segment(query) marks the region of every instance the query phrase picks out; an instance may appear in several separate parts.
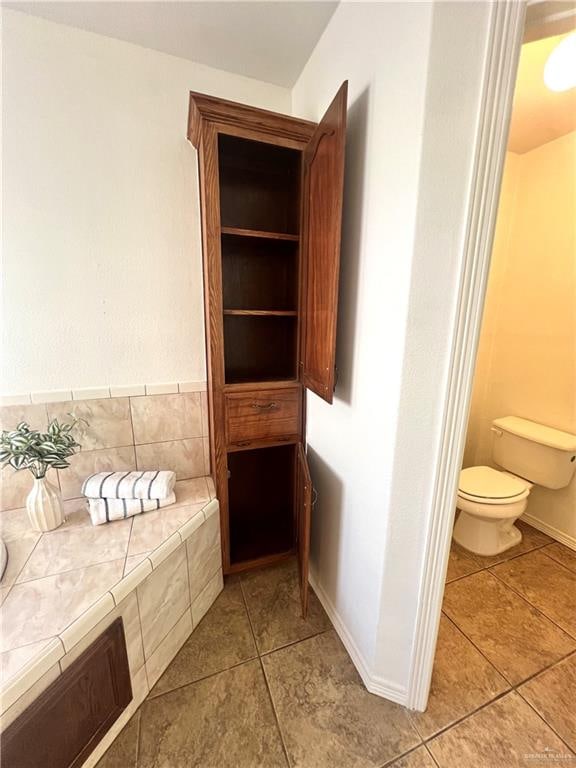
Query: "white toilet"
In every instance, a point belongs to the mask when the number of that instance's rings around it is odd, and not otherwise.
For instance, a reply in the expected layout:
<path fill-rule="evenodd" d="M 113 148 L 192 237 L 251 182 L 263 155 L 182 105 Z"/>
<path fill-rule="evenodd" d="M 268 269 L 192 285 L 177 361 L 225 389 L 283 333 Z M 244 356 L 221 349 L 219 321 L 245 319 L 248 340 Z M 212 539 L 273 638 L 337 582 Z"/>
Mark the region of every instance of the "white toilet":
<path fill-rule="evenodd" d="M 453 531 L 453 539 L 467 550 L 482 555 L 496 555 L 519 543 L 523 536 L 514 523 L 525 512 L 530 491 L 534 484 L 553 489 L 563 488 L 569 484 L 576 470 L 576 436 L 520 418 L 510 416 L 497 419 L 493 422 L 492 459 L 503 471 L 484 466 L 472 467 L 462 470 L 460 474 L 456 506 L 460 512 Z"/>

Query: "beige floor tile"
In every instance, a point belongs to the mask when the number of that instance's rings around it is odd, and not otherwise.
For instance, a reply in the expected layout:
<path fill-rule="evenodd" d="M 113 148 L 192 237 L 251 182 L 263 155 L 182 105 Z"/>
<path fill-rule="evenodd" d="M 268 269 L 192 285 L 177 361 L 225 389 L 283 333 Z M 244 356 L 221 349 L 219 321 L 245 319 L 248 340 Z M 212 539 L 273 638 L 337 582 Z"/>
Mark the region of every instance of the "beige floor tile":
<path fill-rule="evenodd" d="M 549 557 L 560 563 L 571 570 L 576 572 L 576 551 L 573 550 L 557 542 L 554 543 L 543 548 L 541 551 Z"/>
<path fill-rule="evenodd" d="M 550 543 L 553 541 L 550 537 L 534 528 L 521 520 L 518 520 L 516 525 L 522 533 L 522 540 L 520 543 L 506 551 L 497 555 L 486 557 L 488 556 L 474 555 L 482 567 L 487 568 L 538 548 Z"/>
<path fill-rule="evenodd" d="M 140 722 L 140 711 L 139 709 L 128 722 L 107 751 L 97 764 L 95 768 L 137 768 L 138 743 Z"/>
<path fill-rule="evenodd" d="M 253 768 L 288 768 L 259 661 L 254 660 L 182 688 L 146 701 L 142 708 L 139 768 Z"/>
<path fill-rule="evenodd" d="M 331 624 L 316 596 L 310 587 L 308 614 L 307 619 L 302 619 L 297 565 L 295 560 L 289 560 L 274 567 L 248 573 L 242 577 L 242 587 L 256 640 L 260 653 L 266 653 L 288 644 L 311 636 L 331 628 Z"/>
<path fill-rule="evenodd" d="M 402 707 L 367 692 L 342 643 L 333 630 L 264 656 L 262 661 L 291 765 L 295 768 L 352 768 L 375 768 L 416 746 L 420 741 L 406 711 Z"/>
<path fill-rule="evenodd" d="M 478 571 L 483 567 L 477 560 L 475 555 L 468 552 L 456 543 L 452 541 L 449 557 L 446 581 L 449 582 Z"/>
<path fill-rule="evenodd" d="M 576 655 L 573 655 L 523 685 L 519 690 L 520 694 L 532 705 L 553 729 L 564 739 L 571 749 L 576 750 Z"/>
<path fill-rule="evenodd" d="M 491 569 L 496 576 L 517 591 L 533 605 L 564 630 L 576 638 L 576 573 L 569 570 L 538 550 L 497 566 Z"/>
<path fill-rule="evenodd" d="M 509 688 L 508 683 L 457 628 L 450 620 L 442 616 L 440 626 L 430 695 L 427 710 L 422 713 L 417 712 L 411 713 L 412 719 L 421 736 L 426 740 L 434 734 L 472 712 Z"/>
<path fill-rule="evenodd" d="M 421 746 L 393 763 L 388 768 L 437 768 L 436 764 L 425 746 Z"/>
<path fill-rule="evenodd" d="M 573 761 L 560 757 L 569 754 L 565 745 L 518 694 L 513 692 L 487 706 L 479 712 L 435 738 L 427 745 L 440 768 L 529 768 L 529 766 L 557 764 L 556 759 L 564 763 Z"/>
<path fill-rule="evenodd" d="M 547 619 L 489 572 L 483 571 L 446 585 L 443 610 L 510 683 L 517 684 L 562 658 L 576 648 L 576 641 Z"/>
<path fill-rule="evenodd" d="M 156 685 L 149 696 L 154 696 L 190 683 L 256 657 L 257 653 L 241 591 L 240 583 L 227 585 Z"/>

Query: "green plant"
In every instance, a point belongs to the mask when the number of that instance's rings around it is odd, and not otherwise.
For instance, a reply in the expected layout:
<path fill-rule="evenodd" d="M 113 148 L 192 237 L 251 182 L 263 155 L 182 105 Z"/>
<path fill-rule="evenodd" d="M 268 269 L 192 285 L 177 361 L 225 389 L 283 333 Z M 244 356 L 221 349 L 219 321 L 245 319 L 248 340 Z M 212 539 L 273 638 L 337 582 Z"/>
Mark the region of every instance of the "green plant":
<path fill-rule="evenodd" d="M 84 419 L 74 419 L 71 423 L 59 423 L 56 418 L 49 423 L 46 434 L 33 429 L 25 422 L 20 422 L 14 431 L 2 431 L 0 439 L 0 464 L 4 467 L 9 464 L 16 470 L 29 469 L 36 479 L 44 477 L 49 468 L 63 469 L 69 466 L 67 459 L 75 453 L 82 447 L 71 434 L 75 426 Z"/>

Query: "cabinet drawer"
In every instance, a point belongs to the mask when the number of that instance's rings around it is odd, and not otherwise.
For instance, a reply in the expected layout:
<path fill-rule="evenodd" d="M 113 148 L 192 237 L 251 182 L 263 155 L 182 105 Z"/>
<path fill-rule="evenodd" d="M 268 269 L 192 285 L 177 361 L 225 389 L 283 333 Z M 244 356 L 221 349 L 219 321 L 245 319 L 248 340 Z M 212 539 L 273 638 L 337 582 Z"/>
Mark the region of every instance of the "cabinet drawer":
<path fill-rule="evenodd" d="M 226 394 L 226 416 L 227 438 L 228 444 L 232 444 L 242 441 L 249 441 L 289 435 L 298 435 L 300 431 L 301 399 L 301 387 L 261 390 L 252 392 L 230 393 Z"/>

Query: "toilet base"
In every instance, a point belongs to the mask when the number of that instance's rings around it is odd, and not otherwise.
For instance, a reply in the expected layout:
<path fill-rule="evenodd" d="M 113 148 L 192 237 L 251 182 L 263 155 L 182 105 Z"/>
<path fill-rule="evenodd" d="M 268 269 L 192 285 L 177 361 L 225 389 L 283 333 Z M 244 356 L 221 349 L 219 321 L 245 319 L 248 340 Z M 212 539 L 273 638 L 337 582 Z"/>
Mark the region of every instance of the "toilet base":
<path fill-rule="evenodd" d="M 470 552 L 484 556 L 490 556 L 497 555 L 520 543 L 522 539 L 522 532 L 513 524 L 517 518 L 499 520 L 479 518 L 464 511 L 460 511 L 453 533 L 454 541 Z"/>

